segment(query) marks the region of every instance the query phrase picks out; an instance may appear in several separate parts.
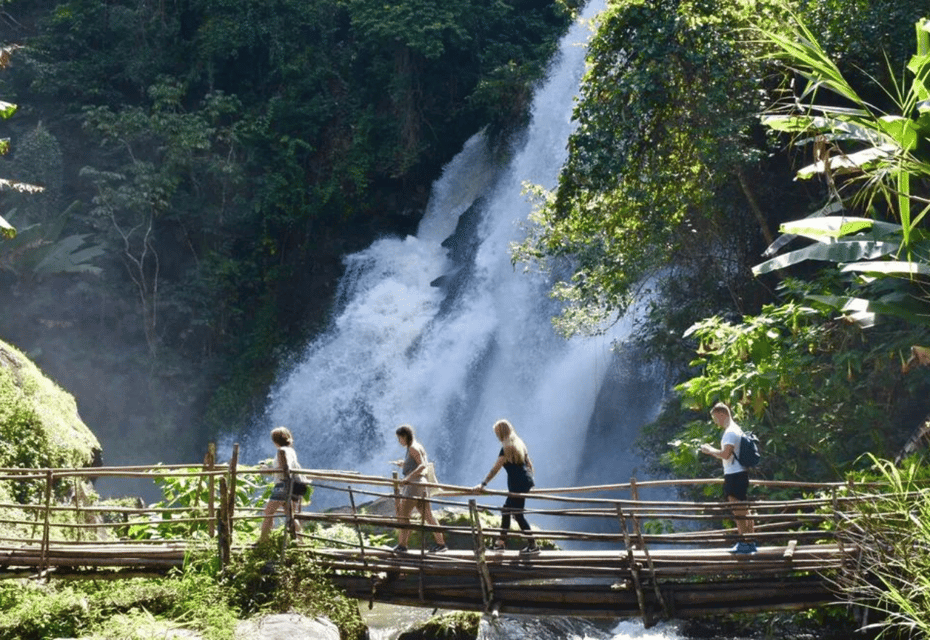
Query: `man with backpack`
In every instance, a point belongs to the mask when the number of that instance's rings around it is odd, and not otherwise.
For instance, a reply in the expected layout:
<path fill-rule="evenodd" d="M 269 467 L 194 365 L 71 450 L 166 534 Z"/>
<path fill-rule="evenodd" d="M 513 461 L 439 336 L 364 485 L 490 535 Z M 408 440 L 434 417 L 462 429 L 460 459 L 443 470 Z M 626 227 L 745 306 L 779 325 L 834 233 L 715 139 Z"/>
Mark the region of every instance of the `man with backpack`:
<path fill-rule="evenodd" d="M 730 549 L 731 553 L 747 554 L 756 553 L 756 543 L 746 539 L 754 533 L 754 522 L 748 517 L 749 509 L 746 504 L 749 484 L 747 468 L 740 461 L 740 448 L 744 433 L 737 423 L 733 420 L 728 406 L 723 403 L 717 403 L 712 408 L 710 414 L 715 424 L 724 430 L 721 440 L 720 450 L 709 444 L 701 444 L 700 452 L 719 458 L 722 462 L 724 475 L 723 494 L 730 503 L 740 503 L 732 509 L 738 531 L 742 539 Z"/>

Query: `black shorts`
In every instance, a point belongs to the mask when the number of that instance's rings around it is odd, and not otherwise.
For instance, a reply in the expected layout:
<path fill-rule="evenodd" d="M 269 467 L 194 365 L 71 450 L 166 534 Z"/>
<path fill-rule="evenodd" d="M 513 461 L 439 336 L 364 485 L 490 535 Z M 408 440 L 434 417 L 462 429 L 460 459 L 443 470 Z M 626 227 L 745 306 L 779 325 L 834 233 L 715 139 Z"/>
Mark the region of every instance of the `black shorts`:
<path fill-rule="evenodd" d="M 723 494 L 724 498 L 728 498 L 732 497 L 740 501 L 747 501 L 749 481 L 748 472 L 743 471 L 724 475 Z"/>
<path fill-rule="evenodd" d="M 304 483 L 296 481 L 292 481 L 291 496 L 293 501 L 294 500 L 305 497 L 308 490 L 308 485 Z M 284 482 L 279 482 L 275 484 L 270 500 L 283 502 L 285 499 L 285 489 Z"/>

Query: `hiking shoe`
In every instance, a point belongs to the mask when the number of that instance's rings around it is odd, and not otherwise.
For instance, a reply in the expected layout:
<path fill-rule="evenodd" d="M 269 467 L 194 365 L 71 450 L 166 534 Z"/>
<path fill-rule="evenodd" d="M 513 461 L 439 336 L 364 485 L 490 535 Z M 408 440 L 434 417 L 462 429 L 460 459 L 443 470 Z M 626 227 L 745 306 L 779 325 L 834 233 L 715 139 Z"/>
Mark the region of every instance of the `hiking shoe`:
<path fill-rule="evenodd" d="M 444 544 L 438 544 L 431 547 L 428 551 L 428 553 L 439 553 L 447 551 L 448 547 Z"/>
<path fill-rule="evenodd" d="M 540 548 L 535 544 L 531 544 L 520 550 L 520 554 L 537 554 L 540 552 Z"/>
<path fill-rule="evenodd" d="M 399 544 L 392 548 L 392 552 L 397 553 L 405 553 L 408 551 L 407 547 Z"/>

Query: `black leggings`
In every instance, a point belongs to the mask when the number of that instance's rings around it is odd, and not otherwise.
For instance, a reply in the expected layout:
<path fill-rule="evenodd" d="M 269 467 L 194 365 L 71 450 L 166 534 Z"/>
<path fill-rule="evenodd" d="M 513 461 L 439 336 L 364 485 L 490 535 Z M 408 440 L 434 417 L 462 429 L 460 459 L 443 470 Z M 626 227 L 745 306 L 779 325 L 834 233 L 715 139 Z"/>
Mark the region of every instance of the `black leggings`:
<path fill-rule="evenodd" d="M 501 534 L 502 538 L 505 538 L 510 527 L 511 517 L 515 520 L 522 531 L 528 534 L 530 530 L 530 526 L 524 515 L 525 503 L 525 498 L 508 497 L 505 502 L 502 511 L 502 518 L 501 525 L 503 530 Z"/>

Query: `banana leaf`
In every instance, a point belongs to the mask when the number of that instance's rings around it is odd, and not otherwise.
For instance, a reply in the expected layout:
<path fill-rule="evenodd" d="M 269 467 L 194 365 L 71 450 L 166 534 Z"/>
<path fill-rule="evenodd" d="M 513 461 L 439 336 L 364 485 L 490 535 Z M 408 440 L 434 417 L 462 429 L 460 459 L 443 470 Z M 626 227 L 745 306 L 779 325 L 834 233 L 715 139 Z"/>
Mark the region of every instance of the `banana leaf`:
<path fill-rule="evenodd" d="M 841 313 L 847 318 L 863 328 L 873 327 L 879 315 L 888 315 L 900 318 L 910 323 L 917 325 L 930 326 L 930 309 L 924 305 L 914 304 L 912 299 L 908 302 L 899 302 L 890 298 L 884 298 L 877 300 L 855 297 L 816 295 L 809 295 L 806 299 L 824 305 Z"/>
<path fill-rule="evenodd" d="M 902 230 L 900 225 L 867 218 L 851 216 L 824 216 L 813 218 L 808 218 L 787 222 L 781 225 L 780 231 L 825 242 L 863 231 L 870 231 L 873 239 L 881 239 L 896 235 L 900 235 Z"/>
<path fill-rule="evenodd" d="M 911 261 L 866 261 L 844 265 L 841 269 L 842 272 L 861 272 L 885 275 L 905 275 L 909 276 L 920 275 L 930 276 L 930 265 Z"/>
<path fill-rule="evenodd" d="M 853 240 L 851 241 L 839 241 L 827 244 L 819 243 L 787 253 L 754 266 L 752 270 L 753 274 L 757 276 L 781 269 L 809 260 L 816 260 L 840 263 L 853 262 L 861 260 L 871 260 L 897 251 L 900 245 L 896 243 L 884 242 L 869 240 Z"/>

